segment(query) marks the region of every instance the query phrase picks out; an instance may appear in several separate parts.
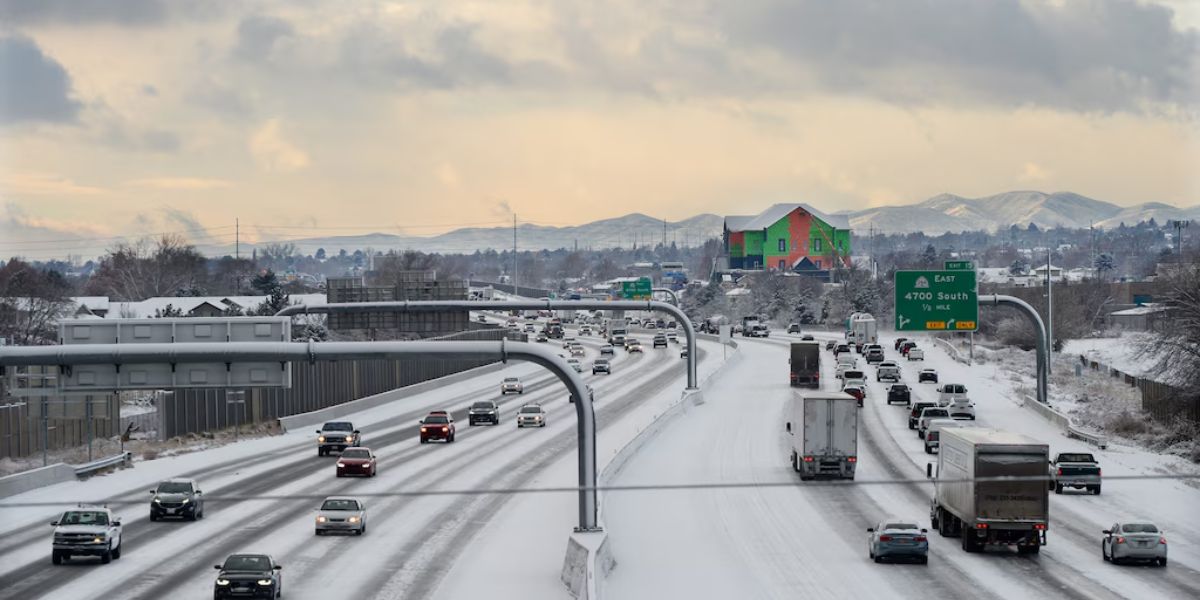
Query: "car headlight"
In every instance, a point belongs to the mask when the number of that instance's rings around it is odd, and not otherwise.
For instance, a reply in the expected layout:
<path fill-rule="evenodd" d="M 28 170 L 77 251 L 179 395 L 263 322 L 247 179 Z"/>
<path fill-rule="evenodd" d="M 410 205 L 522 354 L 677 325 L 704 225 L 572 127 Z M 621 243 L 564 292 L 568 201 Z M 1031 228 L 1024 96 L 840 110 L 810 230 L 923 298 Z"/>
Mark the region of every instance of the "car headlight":
<path fill-rule="evenodd" d="M 91 541 L 94 543 L 102 543 L 104 542 L 104 538 L 102 537 L 96 537 Z"/>
<path fill-rule="evenodd" d="M 326 440 L 325 436 L 319 436 L 318 438 L 318 442 L 325 442 Z"/>
<path fill-rule="evenodd" d="M 261 586 L 269 586 L 273 584 L 273 580 L 269 579 L 261 579 L 257 581 L 257 584 Z"/>
<path fill-rule="evenodd" d="M 216 584 L 222 586 L 229 585 L 229 580 L 220 578 L 216 579 Z"/>
<path fill-rule="evenodd" d="M 336 466 L 339 468 L 343 468 L 347 465 L 344 464 L 346 463 L 338 462 Z"/>
<path fill-rule="evenodd" d="M 161 503 L 161 500 L 157 497 L 156 497 L 152 500 L 156 503 Z"/>
<path fill-rule="evenodd" d="M 356 523 L 360 522 L 360 518 L 356 516 L 352 516 L 348 519 L 350 523 Z"/>
<path fill-rule="evenodd" d="M 327 521 L 327 518 L 324 516 L 318 516 L 317 518 L 317 522 L 319 523 L 323 523 Z"/>
<path fill-rule="evenodd" d="M 181 503 L 181 504 L 185 504 L 184 505 L 190 502 L 190 499 L 186 498 L 184 498 Z"/>

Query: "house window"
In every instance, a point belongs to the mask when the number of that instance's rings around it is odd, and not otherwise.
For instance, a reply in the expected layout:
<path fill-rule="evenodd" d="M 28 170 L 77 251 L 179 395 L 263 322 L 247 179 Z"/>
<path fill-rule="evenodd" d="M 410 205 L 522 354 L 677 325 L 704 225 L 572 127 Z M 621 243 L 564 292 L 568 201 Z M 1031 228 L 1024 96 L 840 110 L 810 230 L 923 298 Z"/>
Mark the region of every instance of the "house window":
<path fill-rule="evenodd" d="M 778 252 L 787 252 L 787 239 L 778 239 Z"/>
<path fill-rule="evenodd" d="M 781 259 L 778 262 L 778 269 L 782 271 L 783 269 L 784 271 L 786 267 L 785 264 L 785 260 Z"/>
<path fill-rule="evenodd" d="M 816 252 L 821 252 L 822 250 L 821 245 L 821 241 L 820 239 L 816 239 L 814 240 L 813 241 L 813 251 Z"/>

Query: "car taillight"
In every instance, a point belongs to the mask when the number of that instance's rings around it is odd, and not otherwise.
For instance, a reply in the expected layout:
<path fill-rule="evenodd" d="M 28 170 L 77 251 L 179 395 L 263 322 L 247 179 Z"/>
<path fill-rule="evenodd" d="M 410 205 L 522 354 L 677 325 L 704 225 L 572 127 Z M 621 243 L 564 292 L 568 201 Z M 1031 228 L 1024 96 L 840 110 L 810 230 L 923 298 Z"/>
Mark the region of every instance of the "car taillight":
<path fill-rule="evenodd" d="M 856 459 L 857 460 L 855 456 L 851 456 L 847 458 L 847 461 L 851 463 L 856 463 Z"/>
<path fill-rule="evenodd" d="M 883 542 L 892 541 L 892 536 L 886 535 L 882 535 L 879 537 L 879 541 Z"/>
<path fill-rule="evenodd" d="M 1098 468 L 1097 472 L 1097 476 L 1100 477 L 1102 477 L 1102 469 L 1100 469 Z"/>
<path fill-rule="evenodd" d="M 803 461 L 806 462 L 812 462 L 814 461 L 814 457 L 812 456 L 803 456 Z"/>
<path fill-rule="evenodd" d="M 1047 529 L 1047 525 L 1043 523 L 1038 523 L 1034 526 L 1036 530 L 1045 530 Z"/>
<path fill-rule="evenodd" d="M 988 524 L 984 523 L 977 523 L 975 526 L 976 529 L 986 529 L 988 528 Z"/>
<path fill-rule="evenodd" d="M 922 535 L 923 536 L 916 536 L 915 539 L 916 542 L 925 542 L 927 541 L 927 537 Z"/>
<path fill-rule="evenodd" d="M 1063 475 L 1063 471 L 1061 467 L 1057 469 L 1057 476 L 1061 476 Z"/>
<path fill-rule="evenodd" d="M 1159 540 L 1159 544 L 1162 545 L 1166 545 L 1167 543 L 1165 537 L 1160 537 Z"/>
<path fill-rule="evenodd" d="M 1125 538 L 1123 537 L 1117 537 L 1115 541 L 1115 543 L 1121 544 L 1125 543 Z"/>

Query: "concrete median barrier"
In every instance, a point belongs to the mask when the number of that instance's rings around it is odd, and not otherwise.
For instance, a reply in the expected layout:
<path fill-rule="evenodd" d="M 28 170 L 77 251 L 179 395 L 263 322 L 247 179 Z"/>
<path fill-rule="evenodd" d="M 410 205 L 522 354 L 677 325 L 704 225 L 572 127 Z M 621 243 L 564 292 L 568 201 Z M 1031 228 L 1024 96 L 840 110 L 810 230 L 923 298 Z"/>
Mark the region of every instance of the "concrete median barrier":
<path fill-rule="evenodd" d="M 278 419 L 281 429 L 286 432 L 308 428 L 360 411 L 377 407 L 389 402 L 413 396 L 481 375 L 501 370 L 507 365 L 500 363 L 494 363 L 435 379 L 430 380 L 330 407 Z"/>
<path fill-rule="evenodd" d="M 4 498 L 35 489 L 68 481 L 76 480 L 76 471 L 74 466 L 63 463 L 57 463 L 48 466 L 30 470 L 0 478 L 0 498 Z"/>

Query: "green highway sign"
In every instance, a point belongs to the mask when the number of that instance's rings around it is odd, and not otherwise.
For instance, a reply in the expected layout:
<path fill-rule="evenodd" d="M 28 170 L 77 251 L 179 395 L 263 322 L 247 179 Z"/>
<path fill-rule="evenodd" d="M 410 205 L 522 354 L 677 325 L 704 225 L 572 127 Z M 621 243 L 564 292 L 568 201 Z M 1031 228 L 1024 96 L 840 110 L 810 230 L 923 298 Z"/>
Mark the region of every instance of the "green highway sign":
<path fill-rule="evenodd" d="M 932 270 L 928 271 L 898 271 L 895 275 L 895 325 L 897 331 L 974 331 L 977 327 L 978 309 L 977 279 L 975 270 Z"/>
<path fill-rule="evenodd" d="M 631 300 L 650 300 L 652 297 L 652 281 L 648 278 L 641 278 L 637 280 L 620 282 L 622 286 L 621 293 L 621 298 Z"/>
<path fill-rule="evenodd" d="M 944 266 L 944 270 L 966 270 L 973 271 L 974 269 L 973 261 L 945 261 Z"/>

